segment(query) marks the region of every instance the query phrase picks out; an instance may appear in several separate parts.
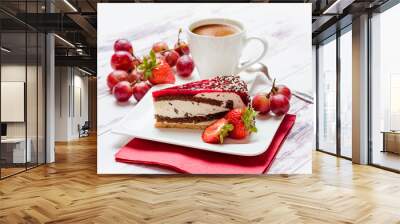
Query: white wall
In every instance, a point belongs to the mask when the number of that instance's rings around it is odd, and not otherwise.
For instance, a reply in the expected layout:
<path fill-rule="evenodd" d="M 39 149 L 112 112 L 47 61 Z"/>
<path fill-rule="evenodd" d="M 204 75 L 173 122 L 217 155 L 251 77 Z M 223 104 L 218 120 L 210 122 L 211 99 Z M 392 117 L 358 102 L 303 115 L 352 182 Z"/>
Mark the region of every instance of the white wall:
<path fill-rule="evenodd" d="M 81 72 L 78 76 L 75 72 L 74 78 L 74 82 L 73 85 L 75 86 L 73 94 L 75 94 L 73 97 L 75 105 L 72 109 L 72 114 L 71 125 L 72 129 L 71 130 L 71 134 L 74 138 L 78 138 L 79 136 L 78 129 L 78 125 L 83 125 L 85 121 L 88 121 L 88 78 L 83 76 L 81 76 Z"/>
<path fill-rule="evenodd" d="M 56 67 L 55 76 L 55 84 L 56 88 L 55 93 L 55 141 L 70 141 L 79 137 L 78 129 L 78 125 L 83 125 L 88 119 L 88 78 L 81 72 L 75 68 L 69 67 Z"/>
<path fill-rule="evenodd" d="M 69 137 L 68 134 L 68 122 L 69 112 L 68 110 L 69 106 L 68 102 L 69 98 L 68 94 L 69 92 L 68 88 L 70 83 L 69 70 L 67 67 L 56 67 L 55 70 L 55 114 L 54 112 L 55 118 L 55 141 L 67 141 Z"/>

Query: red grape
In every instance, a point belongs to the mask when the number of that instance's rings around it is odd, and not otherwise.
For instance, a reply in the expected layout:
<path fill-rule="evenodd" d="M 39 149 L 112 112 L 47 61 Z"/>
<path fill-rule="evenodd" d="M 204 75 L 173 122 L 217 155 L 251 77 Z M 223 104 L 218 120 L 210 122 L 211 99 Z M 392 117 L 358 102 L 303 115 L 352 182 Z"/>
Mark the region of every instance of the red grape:
<path fill-rule="evenodd" d="M 182 32 L 182 29 L 179 29 L 177 41 L 174 46 L 174 49 L 180 56 L 187 55 L 191 52 L 190 51 L 187 43 L 181 40 L 180 36 Z"/>
<path fill-rule="evenodd" d="M 286 114 L 289 110 L 290 107 L 288 98 L 285 95 L 281 94 L 275 94 L 270 97 L 270 104 L 271 110 L 275 115 L 280 116 Z"/>
<path fill-rule="evenodd" d="M 266 94 L 260 93 L 253 97 L 252 103 L 252 107 L 253 107 L 255 111 L 257 111 L 261 114 L 267 114 L 271 109 L 270 104 L 270 100 L 267 96 Z"/>
<path fill-rule="evenodd" d="M 142 80 L 143 80 L 144 76 L 143 72 L 136 70 L 132 70 L 132 72 L 128 74 L 128 78 L 127 82 L 128 81 L 131 83 L 136 83 Z"/>
<path fill-rule="evenodd" d="M 129 71 L 134 68 L 133 60 L 134 60 L 131 54 L 125 51 L 118 51 L 114 53 L 111 58 L 111 65 L 113 69 L 118 70 L 122 70 Z"/>
<path fill-rule="evenodd" d="M 134 56 L 133 57 L 132 65 L 133 69 L 137 67 L 138 65 L 142 63 L 142 61 L 138 58 Z"/>
<path fill-rule="evenodd" d="M 133 54 L 133 48 L 131 44 L 128 40 L 124 39 L 117 39 L 119 40 L 115 41 L 114 46 L 114 50 L 115 52 L 120 51 L 125 51 L 131 53 L 129 54 Z"/>
<path fill-rule="evenodd" d="M 284 85 L 277 85 L 276 88 L 276 93 L 279 93 L 285 95 L 288 99 L 289 101 L 291 98 L 291 90 L 287 87 Z"/>
<path fill-rule="evenodd" d="M 174 50 L 170 51 L 169 51 L 164 54 L 166 62 L 172 67 L 176 65 L 178 58 L 179 60 L 180 55 Z"/>
<path fill-rule="evenodd" d="M 184 55 L 179 58 L 176 65 L 177 74 L 183 77 L 187 77 L 190 76 L 194 69 L 194 63 L 191 57 L 187 55 Z"/>
<path fill-rule="evenodd" d="M 158 43 L 154 43 L 152 47 L 152 51 L 156 53 L 168 50 L 168 46 L 167 43 L 163 42 L 156 42 Z"/>
<path fill-rule="evenodd" d="M 186 42 L 181 41 L 179 42 L 177 42 L 174 47 L 175 51 L 179 53 L 181 56 L 184 55 L 188 55 L 190 52 L 190 48 L 189 50 L 188 44 L 184 43 Z"/>
<path fill-rule="evenodd" d="M 147 82 L 143 81 L 138 83 L 137 83 L 132 87 L 133 95 L 137 101 L 140 101 L 143 97 L 148 91 L 151 87 Z"/>
<path fill-rule="evenodd" d="M 124 102 L 128 101 L 130 97 L 131 97 L 133 92 L 129 82 L 127 81 L 121 81 L 115 85 L 113 89 L 113 93 L 118 102 Z"/>
<path fill-rule="evenodd" d="M 107 77 L 107 84 L 111 91 L 115 85 L 121 81 L 127 81 L 128 79 L 128 73 L 126 71 L 120 70 L 113 70 Z"/>

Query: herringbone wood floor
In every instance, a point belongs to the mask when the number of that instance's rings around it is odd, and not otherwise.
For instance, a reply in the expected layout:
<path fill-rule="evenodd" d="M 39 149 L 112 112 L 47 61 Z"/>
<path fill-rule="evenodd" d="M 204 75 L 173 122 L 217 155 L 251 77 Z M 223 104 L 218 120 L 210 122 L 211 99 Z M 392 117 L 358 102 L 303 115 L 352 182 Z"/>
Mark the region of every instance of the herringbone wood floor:
<path fill-rule="evenodd" d="M 277 176 L 128 176 L 96 176 L 96 138 L 90 137 L 80 141 L 57 145 L 57 163 L 40 167 L 7 179 L 0 181 L 0 223 L 175 223 L 385 223 L 400 223 L 400 175 L 371 167 L 354 165 L 348 161 L 321 153 L 314 152 L 313 175 Z"/>

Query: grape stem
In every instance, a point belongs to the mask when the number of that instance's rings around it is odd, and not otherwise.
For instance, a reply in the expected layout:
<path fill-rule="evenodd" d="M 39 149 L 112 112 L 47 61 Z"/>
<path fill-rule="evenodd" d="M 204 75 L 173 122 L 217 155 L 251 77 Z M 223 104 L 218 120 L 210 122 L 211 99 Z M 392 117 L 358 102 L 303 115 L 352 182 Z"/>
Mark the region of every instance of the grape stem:
<path fill-rule="evenodd" d="M 180 45 L 181 41 L 180 36 L 183 31 L 182 32 L 182 28 L 179 28 L 178 35 L 177 43 Z M 163 50 L 156 53 L 162 54 L 170 51 L 171 51 L 175 50 L 173 49 L 165 49 L 167 50 Z"/>
<path fill-rule="evenodd" d="M 267 95 L 268 98 L 272 95 L 276 93 L 277 90 L 275 86 L 276 78 L 274 78 L 271 89 L 269 93 Z"/>
<path fill-rule="evenodd" d="M 175 50 L 173 49 L 165 49 L 167 50 L 163 50 L 158 52 L 157 53 L 161 54 Z"/>
<path fill-rule="evenodd" d="M 182 32 L 182 28 L 179 28 L 178 37 L 177 43 L 179 44 L 181 42 L 180 37 L 180 36 Z"/>

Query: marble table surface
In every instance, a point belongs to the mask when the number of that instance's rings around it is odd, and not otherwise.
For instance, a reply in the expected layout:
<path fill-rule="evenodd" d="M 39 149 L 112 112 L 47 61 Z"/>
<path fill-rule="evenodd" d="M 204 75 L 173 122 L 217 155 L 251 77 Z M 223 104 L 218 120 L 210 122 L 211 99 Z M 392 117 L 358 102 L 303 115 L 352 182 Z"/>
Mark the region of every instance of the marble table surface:
<path fill-rule="evenodd" d="M 180 4 L 136 4 L 130 3 L 128 4 L 98 4 L 98 11 L 98 125 L 97 170 L 99 174 L 166 174 L 175 172 L 151 166 L 127 164 L 116 162 L 114 156 L 118 149 L 130 140 L 129 137 L 121 136 L 111 132 L 112 127 L 120 120 L 137 104 L 133 99 L 127 104 L 121 105 L 116 103 L 114 98 L 110 94 L 106 84 L 106 77 L 111 70 L 110 59 L 113 52 L 112 47 L 114 41 L 119 38 L 125 38 L 132 41 L 136 55 L 140 56 L 148 53 L 153 42 L 165 41 L 170 45 L 175 44 L 178 28 L 187 27 L 189 23 L 197 19 L 213 17 L 222 17 L 240 20 L 246 28 L 248 36 L 259 36 L 265 38 L 269 44 L 269 49 L 262 62 L 268 66 L 270 73 L 277 81 L 297 90 L 313 95 L 314 91 L 311 46 L 311 4 L 267 4 L 263 3 L 243 4 L 194 4 L 190 3 Z M 315 106 L 292 97 L 290 113 L 297 115 L 296 123 L 267 174 L 304 174 L 311 173 L 312 150 L 315 146 L 314 140 L 315 136 L 314 120 Z M 259 44 L 250 45 L 243 51 L 243 60 L 256 56 L 259 51 Z"/>

